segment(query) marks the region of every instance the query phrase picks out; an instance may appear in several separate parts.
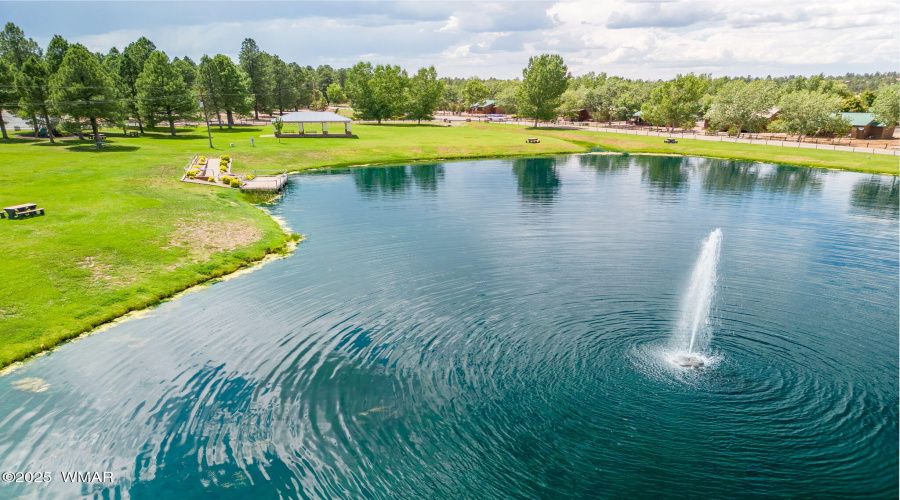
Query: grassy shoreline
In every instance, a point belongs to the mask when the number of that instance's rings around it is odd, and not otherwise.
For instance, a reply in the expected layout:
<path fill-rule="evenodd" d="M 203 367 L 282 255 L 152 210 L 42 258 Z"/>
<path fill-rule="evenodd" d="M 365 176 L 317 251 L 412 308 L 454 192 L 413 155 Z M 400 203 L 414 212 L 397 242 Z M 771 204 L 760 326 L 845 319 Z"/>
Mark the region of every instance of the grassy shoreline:
<path fill-rule="evenodd" d="M 471 123 L 465 126 L 361 125 L 353 127 L 359 138 L 291 139 L 259 138 L 272 128 L 252 127 L 212 132 L 217 149 L 210 151 L 204 129 L 183 129 L 173 138 L 158 130 L 133 139 L 108 129 L 109 147 L 98 151 L 86 142 L 66 138 L 52 145 L 43 140 L 15 139 L 0 141 L 0 163 L 14 167 L 0 171 L 0 207 L 31 201 L 47 209 L 47 216 L 20 221 L 0 221 L 6 259 L 0 275 L 0 368 L 50 349 L 135 310 L 153 306 L 189 288 L 244 268 L 274 253 L 284 252 L 289 238 L 278 224 L 239 191 L 177 182 L 184 164 L 194 153 L 232 156 L 236 172 L 280 167 L 295 171 L 327 167 L 340 168 L 364 165 L 582 153 L 594 147 L 621 152 L 704 156 L 898 175 L 897 157 L 856 153 L 686 140 L 670 145 L 657 138 L 574 130 Z M 540 137 L 541 144 L 525 144 L 526 137 Z"/>

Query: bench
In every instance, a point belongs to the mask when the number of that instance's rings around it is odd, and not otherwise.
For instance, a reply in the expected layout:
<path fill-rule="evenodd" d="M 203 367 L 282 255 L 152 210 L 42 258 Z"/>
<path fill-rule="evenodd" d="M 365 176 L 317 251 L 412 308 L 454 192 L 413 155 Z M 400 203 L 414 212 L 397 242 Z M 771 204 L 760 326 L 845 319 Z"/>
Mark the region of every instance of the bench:
<path fill-rule="evenodd" d="M 138 137 L 140 133 L 132 131 L 130 133 L 129 131 L 129 136 L 132 137 Z"/>
<path fill-rule="evenodd" d="M 109 142 L 105 142 L 101 141 L 96 143 L 98 148 L 109 147 L 110 143 Z"/>
<path fill-rule="evenodd" d="M 0 217 L 14 220 L 36 215 L 44 215 L 44 208 L 38 208 L 36 204 L 29 203 L 10 207 L 3 208 L 4 213 L 0 213 Z"/>
<path fill-rule="evenodd" d="M 527 140 L 526 138 L 526 143 L 540 143 L 540 140 L 537 138 L 528 138 Z"/>
<path fill-rule="evenodd" d="M 42 208 L 36 208 L 38 209 L 27 210 L 29 211 L 17 212 L 16 214 L 16 218 L 23 218 L 28 216 L 37 215 L 44 215 L 44 209 Z"/>

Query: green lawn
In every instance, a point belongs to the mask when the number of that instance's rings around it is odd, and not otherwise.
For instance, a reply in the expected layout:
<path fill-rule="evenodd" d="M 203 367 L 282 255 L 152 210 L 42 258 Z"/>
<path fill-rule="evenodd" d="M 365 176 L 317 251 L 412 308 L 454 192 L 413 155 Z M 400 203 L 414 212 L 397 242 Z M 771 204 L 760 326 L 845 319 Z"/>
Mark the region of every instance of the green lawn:
<path fill-rule="evenodd" d="M 160 131 L 129 139 L 117 131 L 106 130 L 110 147 L 97 151 L 88 141 L 62 140 L 51 146 L 47 140 L 15 139 L 0 141 L 0 207 L 33 201 L 47 210 L 47 216 L 18 221 L 0 220 L 0 237 L 3 263 L 0 272 L 0 367 L 48 348 L 130 311 L 151 305 L 190 286 L 231 271 L 284 248 L 286 237 L 274 221 L 250 204 L 239 191 L 177 182 L 187 161 L 195 152 L 209 157 L 231 154 L 236 172 L 271 168 L 297 170 L 317 167 L 443 159 L 581 152 L 594 146 L 626 151 L 692 154 L 897 174 L 897 157 L 848 153 L 684 140 L 675 145 L 664 145 L 662 139 L 588 132 L 473 123 L 466 126 L 353 125 L 358 138 L 279 139 L 259 136 L 273 133 L 272 127 L 213 130 L 215 151 L 209 149 L 204 128 L 181 130 L 174 138 Z M 526 137 L 541 137 L 541 144 L 525 144 Z"/>

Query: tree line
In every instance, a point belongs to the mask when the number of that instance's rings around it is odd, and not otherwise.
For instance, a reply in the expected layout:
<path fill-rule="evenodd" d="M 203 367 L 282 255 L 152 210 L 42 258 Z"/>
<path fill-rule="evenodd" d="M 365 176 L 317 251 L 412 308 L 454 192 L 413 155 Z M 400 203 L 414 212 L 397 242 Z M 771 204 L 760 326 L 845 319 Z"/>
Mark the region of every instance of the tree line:
<path fill-rule="evenodd" d="M 93 53 L 81 44 L 70 43 L 57 34 L 44 50 L 13 23 L 7 23 L 0 35 L 0 110 L 11 112 L 33 123 L 36 131 L 45 127 L 52 142 L 55 131 L 82 136 L 84 128 L 89 127 L 96 138 L 101 123 L 127 129 L 128 123 L 135 123 L 142 134 L 145 127 L 167 122 L 172 135 L 176 133 L 174 122 L 201 116 L 201 103 L 219 127 L 234 126 L 234 116 L 244 116 L 303 108 L 324 109 L 328 104 L 347 100 L 342 89 L 347 80 L 348 69 L 334 69 L 327 65 L 315 68 L 282 61 L 279 57 L 262 51 L 252 39 L 243 40 L 237 64 L 225 55 L 203 56 L 197 64 L 188 57 L 171 59 L 144 36 L 119 51 L 115 46 L 107 53 Z M 7 138 L 6 124 L 0 123 L 3 138 Z"/>
<path fill-rule="evenodd" d="M 188 57 L 171 59 L 143 36 L 120 51 L 114 47 L 106 54 L 90 52 L 86 47 L 55 35 L 44 51 L 13 23 L 7 23 L 0 35 L 0 107 L 47 129 L 51 141 L 55 130 L 81 135 L 86 126 L 96 135 L 101 123 L 126 129 L 133 122 L 142 133 L 145 127 L 166 123 L 174 136 L 176 121 L 200 117 L 200 101 L 219 127 L 233 127 L 235 116 L 254 116 L 307 108 L 317 110 L 349 100 L 357 119 L 381 121 L 396 118 L 430 120 L 438 109 L 460 112 L 492 99 L 504 112 L 535 120 L 575 119 L 587 110 L 596 121 L 622 121 L 638 117 L 652 125 L 687 129 L 704 118 L 712 128 L 738 134 L 766 129 L 798 135 L 847 133 L 849 122 L 836 113 L 843 111 L 872 111 L 879 122 L 892 126 L 898 124 L 898 100 L 897 72 L 860 75 L 765 78 L 713 78 L 709 75 L 686 74 L 667 81 L 634 80 L 600 73 L 572 76 L 561 56 L 548 54 L 531 57 L 520 79 L 439 78 L 434 67 L 421 68 L 411 76 L 402 67 L 359 62 L 351 68 L 304 67 L 261 50 L 252 38 L 243 40 L 237 62 L 225 55 L 203 56 L 197 64 Z M 775 109 L 778 119 L 770 120 Z"/>

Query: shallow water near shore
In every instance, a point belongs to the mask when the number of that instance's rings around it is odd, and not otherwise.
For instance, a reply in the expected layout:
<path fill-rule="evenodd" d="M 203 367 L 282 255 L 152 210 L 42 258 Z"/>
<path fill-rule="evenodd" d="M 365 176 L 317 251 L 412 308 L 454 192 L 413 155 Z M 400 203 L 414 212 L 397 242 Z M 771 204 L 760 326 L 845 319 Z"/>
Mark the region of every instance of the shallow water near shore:
<path fill-rule="evenodd" d="M 137 498 L 467 498 L 755 496 L 889 498 L 898 496 L 898 182 L 897 178 L 700 158 L 582 155 L 551 158 L 488 160 L 324 171 L 292 176 L 288 192 L 267 210 L 307 237 L 291 256 L 161 305 L 145 315 L 42 355 L 0 378 L 0 471 L 57 473 L 50 484 L 0 483 L 0 498 L 69 498 L 96 494 Z M 672 364 L 669 345 L 703 240 L 717 227 L 722 231 L 716 296 L 709 313 L 711 333 L 699 370 Z M 59 471 L 112 471 L 113 483 L 64 484 Z"/>

